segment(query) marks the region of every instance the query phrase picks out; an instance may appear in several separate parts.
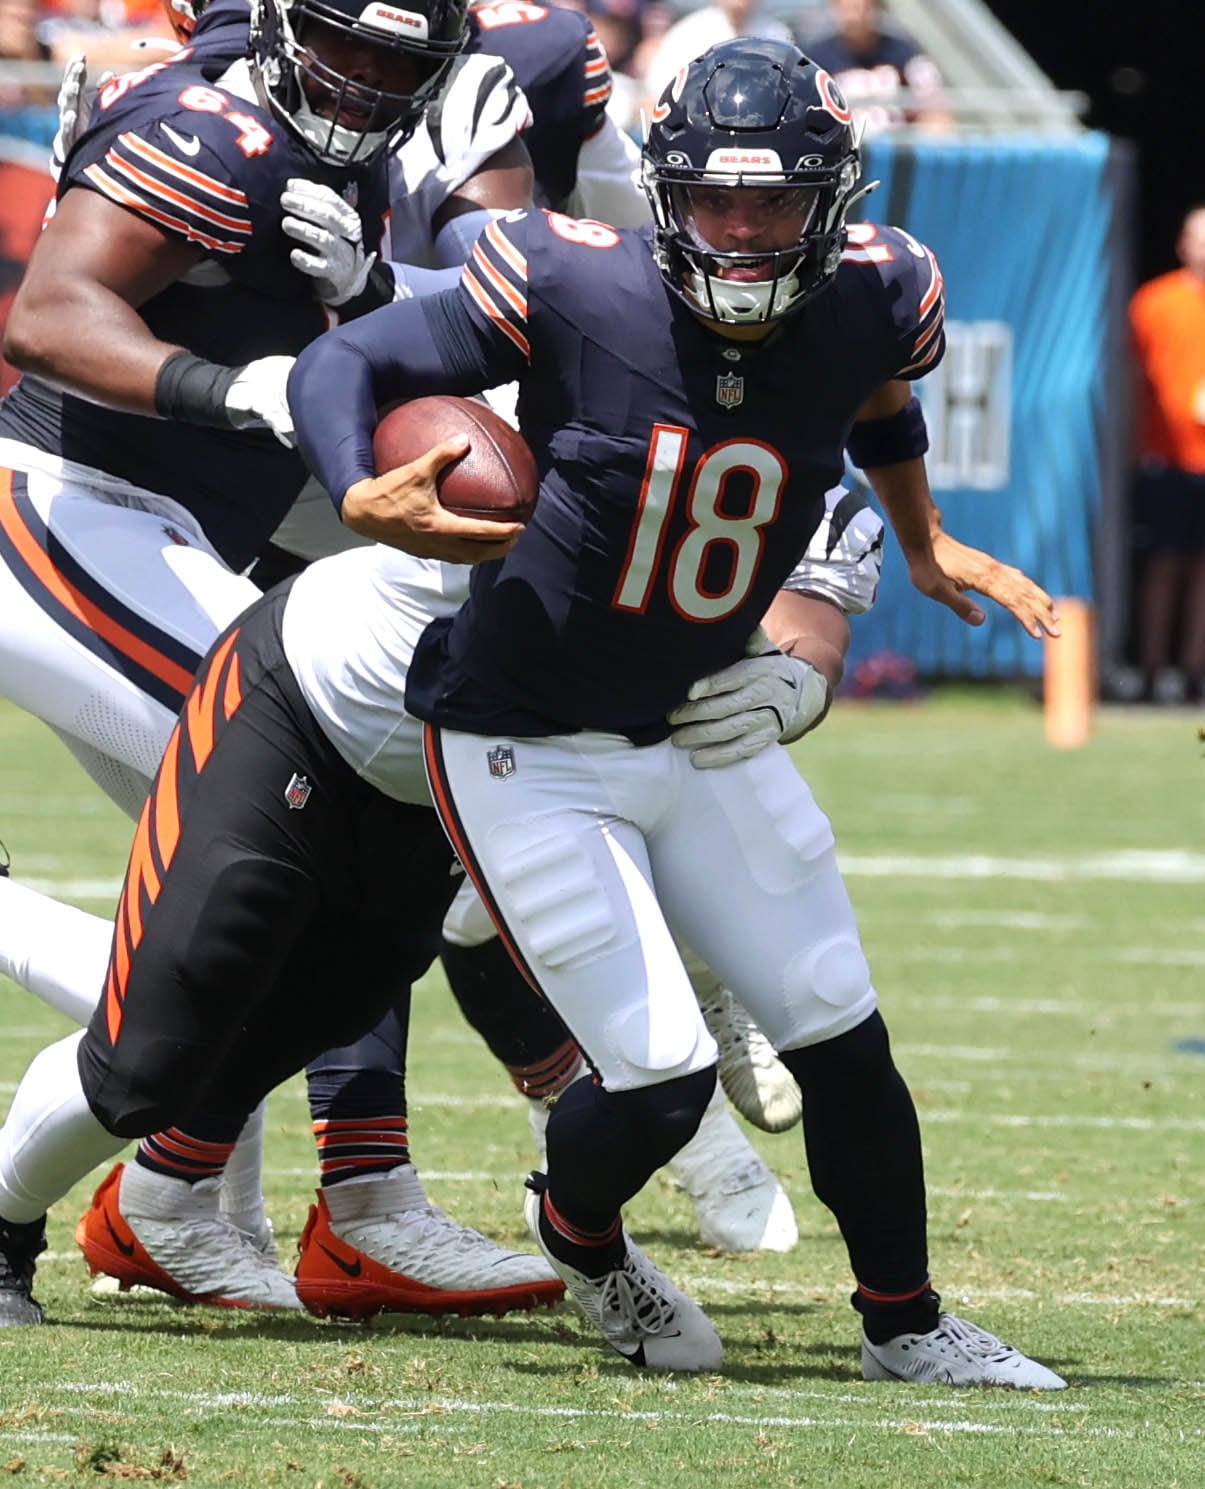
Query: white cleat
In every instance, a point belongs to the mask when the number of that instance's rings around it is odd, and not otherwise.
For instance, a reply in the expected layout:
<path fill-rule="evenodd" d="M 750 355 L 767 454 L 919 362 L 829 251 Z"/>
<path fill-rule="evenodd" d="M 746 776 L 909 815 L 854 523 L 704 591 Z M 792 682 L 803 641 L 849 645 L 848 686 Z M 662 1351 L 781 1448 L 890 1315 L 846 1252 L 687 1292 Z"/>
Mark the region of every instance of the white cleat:
<path fill-rule="evenodd" d="M 717 1087 L 696 1134 L 667 1165 L 676 1183 L 686 1192 L 694 1208 L 702 1240 L 708 1245 L 729 1252 L 764 1251 L 788 1252 L 798 1241 L 797 1223 L 789 1197 L 728 1111 L 722 1091 Z"/>
<path fill-rule="evenodd" d="M 718 1073 L 725 1092 L 742 1116 L 759 1129 L 774 1133 L 787 1130 L 802 1119 L 802 1094 L 797 1082 L 778 1056 L 771 1043 L 731 992 L 692 957 L 688 963 L 699 1004 L 708 1027 L 719 1048 Z"/>
<path fill-rule="evenodd" d="M 597 1278 L 586 1275 L 554 1256 L 545 1245 L 538 1228 L 542 1193 L 529 1189 L 524 1208 L 528 1227 L 548 1261 L 564 1283 L 571 1299 L 608 1345 L 637 1368 L 666 1371 L 703 1372 L 720 1370 L 724 1356 L 722 1341 L 702 1309 L 674 1285 L 624 1233 L 626 1252 L 622 1265 Z"/>
<path fill-rule="evenodd" d="M 477 1231 L 461 1225 L 428 1201 L 414 1166 L 407 1164 L 372 1179 L 335 1185 L 320 1191 L 300 1243 L 296 1286 L 305 1308 L 319 1316 L 369 1317 L 380 1312 L 457 1313 L 467 1317 L 556 1304 L 564 1295 L 564 1284 L 542 1257 L 502 1247 Z"/>
<path fill-rule="evenodd" d="M 291 1278 L 219 1213 L 220 1180 L 212 1179 L 191 1183 L 157 1174 L 132 1163 L 116 1166 L 97 1189 L 92 1205 L 76 1227 L 76 1238 L 93 1273 L 105 1273 L 122 1293 L 145 1288 L 189 1302 L 221 1306 L 296 1311 L 301 1307 Z"/>
<path fill-rule="evenodd" d="M 1062 1390 L 1068 1383 L 1060 1376 L 974 1324 L 950 1314 L 941 1313 L 937 1328 L 924 1335 L 904 1334 L 877 1346 L 862 1335 L 862 1373 L 865 1380 L 911 1381 L 959 1386 L 987 1385 L 1033 1390 Z"/>

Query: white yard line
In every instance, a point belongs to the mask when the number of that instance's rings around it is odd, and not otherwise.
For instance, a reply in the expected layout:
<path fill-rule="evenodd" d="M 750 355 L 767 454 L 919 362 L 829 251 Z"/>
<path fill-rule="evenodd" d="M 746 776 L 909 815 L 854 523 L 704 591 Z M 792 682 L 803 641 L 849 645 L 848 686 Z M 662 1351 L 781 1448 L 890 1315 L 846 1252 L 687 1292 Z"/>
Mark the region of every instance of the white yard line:
<path fill-rule="evenodd" d="M 957 879 L 1003 879 L 1046 882 L 1108 881 L 1193 884 L 1205 882 L 1205 853 L 1185 849 L 1131 850 L 1075 855 L 1039 855 L 1020 857 L 973 854 L 920 854 L 910 855 L 838 854 L 842 873 L 852 877 Z M 44 876 L 22 880 L 34 889 L 69 898 L 106 898 L 120 893 L 120 878 L 75 878 Z"/>
<path fill-rule="evenodd" d="M 643 1422 L 691 1428 L 706 1424 L 760 1428 L 824 1429 L 929 1432 L 944 1434 L 1063 1436 L 1133 1439 L 1137 1431 L 1107 1426 L 1087 1426 L 1078 1421 L 1072 1428 L 1044 1422 L 1028 1425 L 986 1423 L 981 1420 L 957 1416 L 928 1419 L 769 1414 L 728 1411 L 637 1410 L 541 1405 L 447 1397 L 426 1396 L 411 1398 L 333 1400 L 327 1405 L 341 1411 L 376 1413 L 395 1411 L 430 1417 L 504 1415 L 546 1421 L 607 1421 L 619 1424 Z M 222 1394 L 152 1391 L 130 1384 L 61 1383 L 56 1389 L 81 1395 L 118 1394 L 124 1399 L 158 1400 L 208 1410 L 224 1410 L 232 1406 L 298 1406 L 304 1403 L 292 1397 L 257 1398 L 242 1393 Z M 273 1418 L 271 1425 L 387 1433 L 407 1430 L 409 1423 L 353 1422 L 342 1416 L 324 1415 L 299 1418 Z M 845 1396 L 844 1401 L 864 1404 L 870 1411 L 880 1403 L 880 1391 L 871 1387 L 864 1398 Z M 241 1422 L 234 1415 L 223 1422 L 226 1428 L 260 1429 L 264 1421 Z M 1031 1400 L 1018 1393 L 1008 1404 L 1029 1411 Z M 100 1408 L 83 1406 L 66 1414 L 88 1416 L 100 1414 Z M 1061 1410 L 1082 1415 L 1084 1408 L 1063 1401 Z M 967 1399 L 966 1405 L 977 1412 L 978 1392 L 974 1403 Z M 1200 1431 L 1190 1430 L 1186 1436 L 1202 1436 Z M 949 1400 L 950 1409 L 962 1404 Z M 822 1393 L 808 1393 L 824 1401 Z"/>
<path fill-rule="evenodd" d="M 1034 1115 L 1028 1114 L 992 1114 L 979 1111 L 963 1111 L 924 1109 L 921 1114 L 922 1122 L 962 1123 L 970 1122 L 995 1126 L 1044 1128 L 1079 1128 L 1127 1131 L 1170 1131 L 1193 1132 L 1205 1131 L 1205 1119 L 1177 1118 L 1154 1118 L 1065 1114 Z"/>
<path fill-rule="evenodd" d="M 1095 854 L 1019 857 L 972 854 L 960 855 L 856 855 L 837 853 L 841 870 L 847 876 L 865 877 L 959 879 L 1014 879 L 1045 882 L 1101 880 L 1190 884 L 1205 882 L 1205 854 L 1187 849 L 1163 849 L 1159 850 L 1127 850 Z"/>

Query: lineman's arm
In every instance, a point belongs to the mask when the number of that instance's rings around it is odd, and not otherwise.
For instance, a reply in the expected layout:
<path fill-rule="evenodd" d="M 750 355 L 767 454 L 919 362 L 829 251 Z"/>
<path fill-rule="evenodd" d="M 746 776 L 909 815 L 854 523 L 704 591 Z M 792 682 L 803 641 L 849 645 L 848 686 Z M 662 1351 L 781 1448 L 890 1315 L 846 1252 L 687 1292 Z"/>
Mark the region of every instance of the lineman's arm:
<path fill-rule="evenodd" d="M 521 138 L 516 136 L 492 155 L 443 202 L 435 214 L 432 223 L 433 232 L 437 234 L 454 218 L 468 213 L 482 211 L 506 211 L 530 207 L 533 199 L 534 177 L 530 156 Z"/>
<path fill-rule="evenodd" d="M 119 411 L 229 429 L 268 428 L 286 445 L 292 442 L 292 427 L 283 389 L 292 358 L 268 356 L 239 367 L 220 367 L 154 335 L 139 312 L 141 306 L 175 282 L 201 257 L 196 249 L 88 189 L 72 188 L 64 194 L 35 247 L 8 319 L 3 354 L 15 366 L 77 396 Z"/>
<path fill-rule="evenodd" d="M 139 307 L 172 284 L 200 258 L 199 251 L 88 189 L 69 189 L 36 243 L 5 328 L 4 355 L 14 365 L 80 397 L 127 412 L 154 416 L 156 382 L 163 364 L 180 347 L 158 340 L 139 313 Z"/>

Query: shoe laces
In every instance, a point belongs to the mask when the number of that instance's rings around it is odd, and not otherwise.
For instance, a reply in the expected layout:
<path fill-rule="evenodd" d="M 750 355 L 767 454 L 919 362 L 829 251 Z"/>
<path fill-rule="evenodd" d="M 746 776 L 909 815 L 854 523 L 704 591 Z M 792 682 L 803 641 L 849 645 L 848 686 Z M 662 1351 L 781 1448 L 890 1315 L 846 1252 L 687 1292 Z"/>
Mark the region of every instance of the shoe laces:
<path fill-rule="evenodd" d="M 950 1342 L 969 1357 L 997 1364 L 1004 1363 L 1018 1355 L 1016 1349 L 980 1327 L 964 1319 L 944 1312 L 939 1317 L 938 1326 L 931 1337 Z"/>
<path fill-rule="evenodd" d="M 675 1305 L 659 1285 L 655 1276 L 635 1258 L 629 1250 L 622 1266 L 606 1275 L 599 1298 L 600 1307 L 604 1318 L 620 1322 L 637 1333 L 657 1336 L 675 1321 Z"/>

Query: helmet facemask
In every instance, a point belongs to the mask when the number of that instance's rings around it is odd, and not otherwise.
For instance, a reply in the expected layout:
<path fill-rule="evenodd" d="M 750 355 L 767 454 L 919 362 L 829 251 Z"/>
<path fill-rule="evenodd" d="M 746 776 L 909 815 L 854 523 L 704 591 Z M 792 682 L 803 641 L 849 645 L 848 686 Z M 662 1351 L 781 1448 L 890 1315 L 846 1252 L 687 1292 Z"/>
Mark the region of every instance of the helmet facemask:
<path fill-rule="evenodd" d="M 252 0 L 252 70 L 262 102 L 298 134 L 321 160 L 335 165 L 364 164 L 383 151 L 393 151 L 412 134 L 464 42 L 464 4 L 419 3 L 414 10 L 370 0 L 317 0 Z M 404 87 L 390 90 L 340 70 L 339 57 L 350 43 L 369 44 L 377 55 L 377 75 L 404 74 Z M 437 15 L 447 36 L 433 35 L 428 11 Z"/>
<path fill-rule="evenodd" d="M 669 288 L 707 320 L 732 325 L 770 324 L 796 312 L 835 277 L 845 242 L 845 215 L 858 193 L 859 153 L 848 115 L 831 80 L 794 47 L 744 37 L 715 48 L 683 70 L 655 108 L 642 162 L 642 183 L 654 213 L 656 262 Z M 733 234 L 723 230 L 725 196 L 734 214 L 750 219 L 737 202 L 755 203 L 764 230 L 751 235 L 749 249 L 735 248 Z M 712 236 L 700 229 L 699 215 L 704 215 Z M 704 199 L 716 210 L 696 210 Z"/>

